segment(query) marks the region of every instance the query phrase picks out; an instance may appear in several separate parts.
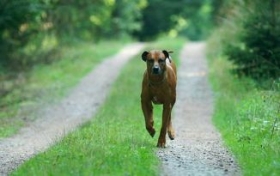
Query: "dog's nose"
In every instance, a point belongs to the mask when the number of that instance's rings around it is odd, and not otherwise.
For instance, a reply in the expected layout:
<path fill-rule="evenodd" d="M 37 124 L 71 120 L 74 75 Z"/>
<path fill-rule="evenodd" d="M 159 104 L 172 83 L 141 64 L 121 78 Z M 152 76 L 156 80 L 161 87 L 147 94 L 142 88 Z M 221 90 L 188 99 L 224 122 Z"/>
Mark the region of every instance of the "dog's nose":
<path fill-rule="evenodd" d="M 159 74 L 159 70 L 160 72 L 159 66 L 154 66 L 153 69 L 153 73 L 155 74 Z"/>

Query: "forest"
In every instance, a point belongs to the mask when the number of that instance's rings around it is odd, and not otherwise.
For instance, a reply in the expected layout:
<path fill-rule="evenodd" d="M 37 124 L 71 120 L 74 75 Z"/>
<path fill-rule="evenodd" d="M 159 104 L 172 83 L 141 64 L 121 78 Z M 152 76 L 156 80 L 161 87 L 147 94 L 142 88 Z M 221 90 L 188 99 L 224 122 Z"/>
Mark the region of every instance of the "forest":
<path fill-rule="evenodd" d="M 184 0 L 175 1 L 167 0 L 84 0 L 79 1 L 67 0 L 20 0 L 14 1 L 4 0 L 0 2 L 0 32 L 1 36 L 0 41 L 0 53 L 1 51 L 0 66 L 3 75 L 3 70 L 15 72 L 25 70 L 37 63 L 48 63 L 54 60 L 55 53 L 59 52 L 60 47 L 82 41 L 91 42 L 95 43 L 101 40 L 125 40 L 131 38 L 142 41 L 150 41 L 161 35 L 171 35 L 175 37 L 178 35 L 184 35 L 191 39 L 196 40 L 205 38 L 213 27 L 214 9 L 218 8 L 219 1 L 207 0 L 198 0 L 200 1 Z"/>
<path fill-rule="evenodd" d="M 151 41 L 157 37 L 167 35 L 175 37 L 183 36 L 191 40 L 206 40 L 213 31 L 219 31 L 224 44 L 222 50 L 237 66 L 236 70 L 242 74 L 257 78 L 274 78 L 278 76 L 280 64 L 279 58 L 280 28 L 279 2 L 275 0 L 264 1 L 260 0 L 253 1 L 247 0 L 180 0 L 176 1 L 168 0 L 83 0 L 79 1 L 69 0 L 19 0 L 15 1 L 4 0 L 0 1 L 0 68 L 1 80 L 6 74 L 13 75 L 28 69 L 34 65 L 41 63 L 46 64 L 52 62 L 58 54 L 61 47 L 83 41 L 96 43 L 102 40 L 124 40 L 131 39 L 143 41 Z"/>
<path fill-rule="evenodd" d="M 238 70 L 245 74 L 253 75 L 253 77 L 276 77 L 279 70 L 279 54 L 280 50 L 278 46 L 280 38 L 278 37 L 280 32 L 279 2 L 275 0 L 263 1 L 259 0 L 252 2 L 248 0 L 241 1 L 235 0 L 200 0 L 196 1 L 188 0 L 180 0 L 176 1 L 166 0 L 83 0 L 79 1 L 57 0 L 20 0 L 14 1 L 4 0 L 0 2 L 0 32 L 1 36 L 0 41 L 0 62 L 1 74 L 5 70 L 16 72 L 27 68 L 37 63 L 47 63 L 53 61 L 53 53 L 59 52 L 60 47 L 75 41 L 80 41 L 97 42 L 101 40 L 112 39 L 121 39 L 132 38 L 143 41 L 147 41 L 152 40 L 161 35 L 170 35 L 175 37 L 181 35 L 191 40 L 202 40 L 207 38 L 213 29 L 222 26 L 225 44 L 224 51 L 238 66 Z"/>

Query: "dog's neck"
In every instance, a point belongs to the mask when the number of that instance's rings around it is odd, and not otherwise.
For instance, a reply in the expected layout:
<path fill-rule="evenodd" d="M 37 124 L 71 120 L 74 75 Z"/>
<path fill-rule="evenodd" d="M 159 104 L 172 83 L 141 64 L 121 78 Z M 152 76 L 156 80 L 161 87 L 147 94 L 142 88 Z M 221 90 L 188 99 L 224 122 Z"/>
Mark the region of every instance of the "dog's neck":
<path fill-rule="evenodd" d="M 166 72 L 161 73 L 163 74 L 157 75 L 149 74 L 148 79 L 149 77 L 148 81 L 149 79 L 149 85 L 152 86 L 158 86 L 162 84 L 166 81 Z"/>

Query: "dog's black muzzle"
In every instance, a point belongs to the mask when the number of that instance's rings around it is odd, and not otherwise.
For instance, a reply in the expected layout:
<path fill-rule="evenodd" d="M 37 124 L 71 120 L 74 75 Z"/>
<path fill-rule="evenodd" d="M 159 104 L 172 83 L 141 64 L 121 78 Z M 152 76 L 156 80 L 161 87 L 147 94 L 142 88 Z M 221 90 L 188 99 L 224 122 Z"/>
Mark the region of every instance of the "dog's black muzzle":
<path fill-rule="evenodd" d="M 152 69 L 152 73 L 158 75 L 156 74 L 160 74 L 160 67 L 158 66 L 154 66 Z"/>

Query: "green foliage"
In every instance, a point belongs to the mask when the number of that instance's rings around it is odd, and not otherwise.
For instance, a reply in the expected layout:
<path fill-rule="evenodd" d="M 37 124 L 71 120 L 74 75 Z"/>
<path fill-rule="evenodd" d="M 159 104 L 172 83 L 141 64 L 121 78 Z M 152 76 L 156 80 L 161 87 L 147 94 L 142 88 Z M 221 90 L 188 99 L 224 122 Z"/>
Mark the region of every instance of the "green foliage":
<path fill-rule="evenodd" d="M 137 20 L 141 15 L 140 11 L 141 9 L 138 4 L 139 0 L 133 0 L 129 1 L 125 0 L 120 0 L 117 2 L 114 0 L 99 0 L 95 1 L 89 0 L 76 1 L 62 0 L 58 1 L 54 0 L 55 1 L 50 1 L 51 7 L 46 13 L 46 17 L 48 21 L 52 23 L 52 30 L 54 30 L 58 37 L 64 40 L 73 40 L 73 39 L 97 41 L 103 38 L 117 38 L 122 37 L 129 34 L 134 31 L 140 29 L 140 24 Z"/>
<path fill-rule="evenodd" d="M 0 52 L 2 53 L 0 57 L 0 68 L 6 68 L 4 72 L 11 71 L 19 71 L 26 70 L 38 63 L 49 63 L 53 60 L 49 53 L 59 52 L 59 46 L 73 43 L 73 41 L 78 41 L 83 40 L 96 42 L 102 39 L 122 39 L 128 36 L 135 31 L 140 29 L 140 23 L 139 19 L 141 16 L 140 10 L 144 7 L 143 0 L 130 0 L 132 1 L 122 0 L 118 1 L 118 3 L 114 0 L 82 0 L 78 1 L 66 0 L 26 0 L 12 1 L 4 0 L 0 2 Z M 45 46 L 47 42 L 48 47 Z"/>
<path fill-rule="evenodd" d="M 227 17 L 223 24 L 224 30 L 227 30 L 228 35 L 222 39 L 224 44 L 223 50 L 225 55 L 237 66 L 236 71 L 241 74 L 247 75 L 255 79 L 264 78 L 275 78 L 279 77 L 280 71 L 280 49 L 279 45 L 280 41 L 279 34 L 280 36 L 280 2 L 273 0 L 265 1 L 258 0 L 254 1 L 229 1 L 224 8 L 231 9 L 229 12 L 225 12 Z"/>
<path fill-rule="evenodd" d="M 210 55 L 210 79 L 215 92 L 215 109 L 213 119 L 215 124 L 221 132 L 226 143 L 236 157 L 244 175 L 280 175 L 280 151 L 279 147 L 280 141 L 280 81 L 267 82 L 265 83 L 267 90 L 263 90 L 255 81 L 245 77 L 241 78 L 236 75 L 231 73 L 230 70 L 235 67 L 228 61 L 217 53 L 216 44 L 211 41 L 208 48 Z"/>
<path fill-rule="evenodd" d="M 185 6 L 189 8 L 183 8 L 182 17 L 186 20 L 186 24 L 184 28 L 180 31 L 180 34 L 187 36 L 189 39 L 194 40 L 202 40 L 208 37 L 210 33 L 214 23 L 213 19 L 212 21 L 213 16 L 212 12 L 214 9 L 213 5 L 216 0 L 201 0 L 197 1 L 187 0 L 189 1 L 185 1 Z"/>
<path fill-rule="evenodd" d="M 38 19 L 39 15 L 43 11 L 43 7 L 40 5 L 39 0 L 24 0 L 14 1 L 4 0 L 0 2 L 0 50 L 1 54 L 0 59 L 0 64 L 6 64 L 12 62 L 13 65 L 21 64 L 18 62 L 21 56 L 19 56 L 16 52 L 18 48 L 22 48 L 27 45 L 27 44 L 39 31 L 39 27 L 40 19 Z M 13 60 L 11 59 L 16 58 Z"/>
<path fill-rule="evenodd" d="M 125 39 L 133 36 L 143 40 L 151 40 L 157 37 L 168 33 L 174 37 L 181 34 L 192 39 L 201 39 L 207 36 L 211 27 L 212 9 L 213 0 L 201 0 L 197 1 L 185 0 L 176 1 L 168 0 L 100 0 L 81 0 L 77 1 L 71 0 L 24 0 L 12 1 L 4 0 L 0 2 L 0 51 L 2 54 L 0 57 L 0 67 L 4 73 L 10 71 L 18 73 L 29 68 L 38 63 L 44 63 L 49 64 L 53 59 L 49 56 L 53 53 L 59 53 L 61 45 L 67 45 L 71 44 L 75 41 L 83 40 L 96 42 L 103 39 Z M 45 47 L 47 42 L 49 47 Z"/>
<path fill-rule="evenodd" d="M 203 39 L 208 36 L 213 23 L 211 22 L 212 16 L 212 7 L 215 0 L 195 0 L 197 1 L 189 0 L 181 0 L 177 1 L 169 0 L 149 0 L 146 8 L 142 11 L 143 15 L 142 22 L 142 30 L 134 34 L 141 40 L 151 40 L 160 35 L 164 34 L 169 33 L 174 36 L 181 35 L 185 36 L 192 40 L 198 40 Z"/>
<path fill-rule="evenodd" d="M 171 20 L 171 16 L 179 14 L 182 8 L 181 7 L 181 1 L 175 1 L 177 2 L 170 0 L 165 1 L 159 0 L 149 0 L 147 6 L 143 11 L 142 25 L 142 29 L 137 35 L 140 39 L 141 40 L 151 40 L 158 36 L 160 34 L 169 31 L 175 24 Z"/>
<path fill-rule="evenodd" d="M 120 38 L 127 37 L 128 34 L 130 36 L 134 33 L 141 30 L 141 24 L 142 12 L 141 14 L 142 9 L 146 6 L 146 0 L 118 0 L 113 10 L 111 23 L 110 34 L 109 36 L 116 36 L 116 35 Z"/>
<path fill-rule="evenodd" d="M 48 10 L 45 12 L 45 16 L 46 20 L 50 23 L 51 29 L 55 32 L 57 37 L 66 41 L 76 39 L 81 40 L 98 40 L 106 34 L 111 27 L 110 20 L 112 16 L 112 12 L 115 5 L 115 1 L 93 0 L 70 1 L 68 0 L 53 0 L 48 2 L 49 6 Z"/>

